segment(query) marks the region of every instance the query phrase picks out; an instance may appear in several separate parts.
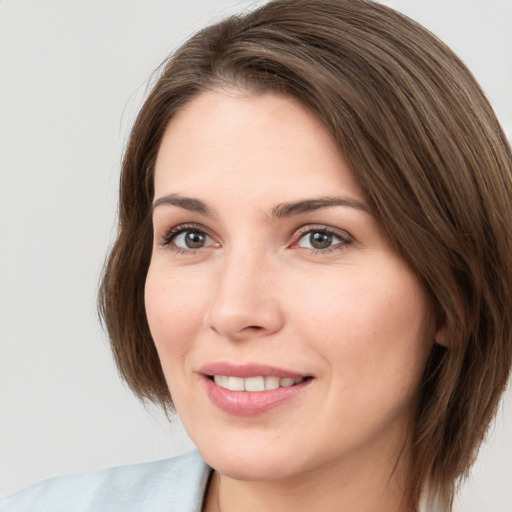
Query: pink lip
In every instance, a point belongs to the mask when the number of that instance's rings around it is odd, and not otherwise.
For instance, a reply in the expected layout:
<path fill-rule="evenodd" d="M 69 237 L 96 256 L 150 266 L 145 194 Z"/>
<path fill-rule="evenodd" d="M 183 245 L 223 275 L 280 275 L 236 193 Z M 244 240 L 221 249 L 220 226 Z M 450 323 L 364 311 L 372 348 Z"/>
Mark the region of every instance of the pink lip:
<path fill-rule="evenodd" d="M 257 392 L 232 391 L 215 384 L 211 376 L 216 375 L 224 375 L 244 378 L 258 376 L 275 376 L 281 378 L 298 378 L 307 376 L 295 372 L 265 365 L 254 364 L 238 365 L 223 362 L 207 364 L 199 370 L 203 375 L 203 380 L 207 394 L 213 404 L 226 413 L 239 416 L 254 416 L 263 414 L 291 400 L 308 388 L 313 379 L 307 379 L 300 383 L 292 386 Z"/>
<path fill-rule="evenodd" d="M 213 362 L 202 367 L 199 371 L 201 373 L 208 376 L 218 375 L 231 376 L 245 378 L 260 376 L 273 376 L 281 378 L 295 378 L 306 377 L 306 375 L 272 366 L 251 363 L 240 365 L 236 365 L 226 362 Z"/>

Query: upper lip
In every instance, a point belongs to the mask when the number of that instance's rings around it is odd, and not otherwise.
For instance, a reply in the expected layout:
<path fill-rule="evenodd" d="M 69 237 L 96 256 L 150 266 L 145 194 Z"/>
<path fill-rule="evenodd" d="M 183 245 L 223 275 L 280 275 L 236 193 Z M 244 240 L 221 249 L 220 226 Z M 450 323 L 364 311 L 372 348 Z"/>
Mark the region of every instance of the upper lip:
<path fill-rule="evenodd" d="M 264 364 L 253 363 L 249 363 L 237 365 L 226 362 L 220 361 L 206 364 L 200 368 L 199 372 L 205 375 L 210 376 L 217 375 L 238 377 L 245 378 L 260 376 L 266 377 L 273 376 L 281 378 L 293 378 L 295 379 L 308 376 L 298 372 Z"/>

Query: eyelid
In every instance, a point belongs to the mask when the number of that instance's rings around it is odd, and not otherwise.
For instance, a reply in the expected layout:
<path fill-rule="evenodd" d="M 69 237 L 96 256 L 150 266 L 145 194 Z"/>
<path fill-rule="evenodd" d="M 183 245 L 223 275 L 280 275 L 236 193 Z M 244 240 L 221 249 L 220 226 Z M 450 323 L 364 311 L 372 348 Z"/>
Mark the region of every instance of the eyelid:
<path fill-rule="evenodd" d="M 353 242 L 353 238 L 351 234 L 344 230 L 323 224 L 309 224 L 303 226 L 295 231 L 292 237 L 292 242 L 287 246 L 291 248 L 297 248 L 309 250 L 320 253 L 324 253 L 345 247 Z M 199 223 L 182 223 L 165 230 L 164 234 L 159 237 L 159 246 L 165 249 L 173 245 L 173 250 L 180 253 L 193 253 L 215 246 L 219 247 L 220 243 L 216 242 L 215 236 L 211 235 L 208 229 Z M 304 247 L 299 247 L 298 244 L 302 237 L 307 234 L 314 232 L 320 232 L 334 236 L 341 241 L 325 249 L 316 249 Z M 173 240 L 180 234 L 187 231 L 193 231 L 202 234 L 211 239 L 214 243 L 206 246 L 194 249 L 185 249 L 173 244 Z"/>
<path fill-rule="evenodd" d="M 187 231 L 194 231 L 198 233 L 202 234 L 215 241 L 215 239 L 209 232 L 205 227 L 200 224 L 196 223 L 183 223 L 172 227 L 165 231 L 163 235 L 159 237 L 159 243 L 160 247 L 164 248 L 168 248 L 169 246 L 173 245 L 172 241 L 180 234 Z M 194 249 L 185 249 L 175 246 L 174 250 L 178 252 L 196 252 L 200 250 L 210 246 Z M 217 243 L 214 245 L 218 245 Z"/>
<path fill-rule="evenodd" d="M 299 248 L 298 243 L 306 234 L 314 232 L 322 232 L 339 238 L 342 242 L 325 249 L 309 249 L 315 252 L 324 253 L 328 252 L 331 250 L 335 250 L 341 246 L 344 247 L 351 244 L 354 240 L 351 234 L 344 230 L 321 224 L 309 224 L 311 225 L 306 225 L 298 229 L 293 236 L 293 241 L 291 245 L 292 248 Z M 304 249 L 308 250 L 308 248 L 303 248 Z"/>

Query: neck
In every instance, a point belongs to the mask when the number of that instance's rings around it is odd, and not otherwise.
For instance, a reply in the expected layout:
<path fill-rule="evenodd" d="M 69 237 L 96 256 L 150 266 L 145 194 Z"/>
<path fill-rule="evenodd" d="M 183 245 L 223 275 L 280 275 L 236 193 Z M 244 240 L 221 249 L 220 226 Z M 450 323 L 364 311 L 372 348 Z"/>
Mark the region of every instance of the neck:
<path fill-rule="evenodd" d="M 241 510 L 245 512 L 276 512 L 284 510 L 292 510 L 296 512 L 309 512 L 314 509 L 326 512 L 355 511 L 362 512 L 414 512 L 407 507 L 407 497 L 405 493 L 406 478 L 411 462 L 404 449 L 400 457 L 374 457 L 364 463 L 358 456 L 335 466 L 330 465 L 285 479 L 268 481 L 242 481 L 214 472 L 208 491 L 204 512 L 233 512 Z"/>

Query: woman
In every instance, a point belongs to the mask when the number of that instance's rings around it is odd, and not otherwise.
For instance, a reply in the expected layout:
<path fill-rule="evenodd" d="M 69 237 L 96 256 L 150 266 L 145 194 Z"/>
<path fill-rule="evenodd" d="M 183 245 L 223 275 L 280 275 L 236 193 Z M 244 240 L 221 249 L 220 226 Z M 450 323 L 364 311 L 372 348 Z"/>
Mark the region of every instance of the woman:
<path fill-rule="evenodd" d="M 119 233 L 106 267 L 100 297 L 101 310 L 121 374 L 139 397 L 176 409 L 200 453 L 176 460 L 51 481 L 6 500 L 6 510 L 20 510 L 28 502 L 44 509 L 59 503 L 74 510 L 306 510 L 417 511 L 422 503 L 428 509 L 450 510 L 455 484 L 469 469 L 508 379 L 511 361 L 512 210 L 512 161 L 510 149 L 491 109 L 471 75 L 450 50 L 418 25 L 389 9 L 366 1 L 299 0 L 273 2 L 243 17 L 231 18 L 196 35 L 171 57 L 138 116 L 126 151 L 121 179 Z"/>

